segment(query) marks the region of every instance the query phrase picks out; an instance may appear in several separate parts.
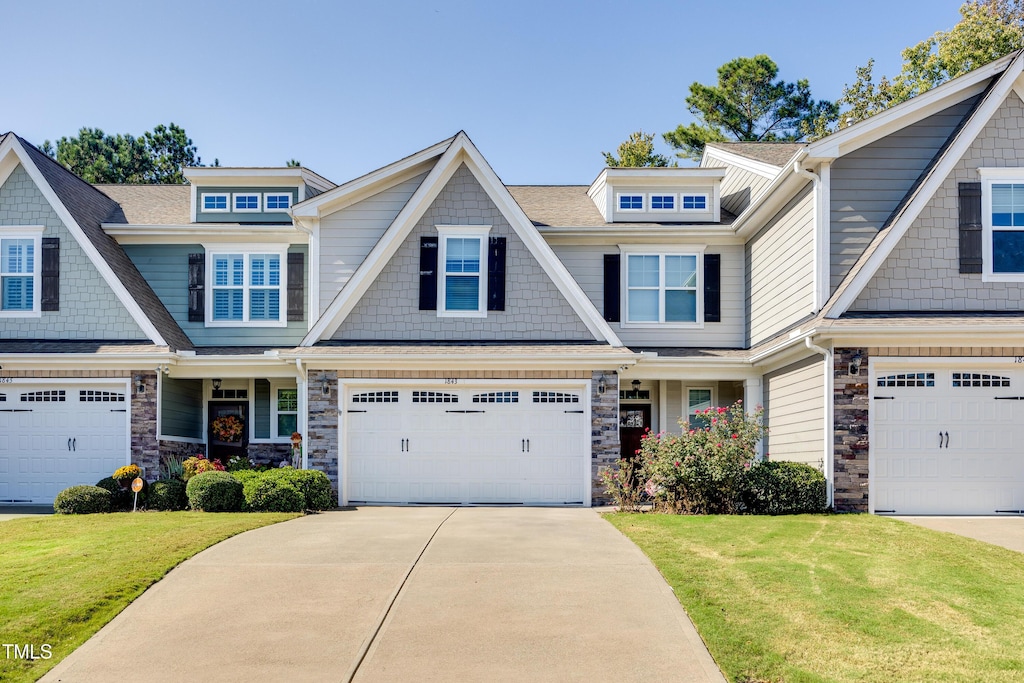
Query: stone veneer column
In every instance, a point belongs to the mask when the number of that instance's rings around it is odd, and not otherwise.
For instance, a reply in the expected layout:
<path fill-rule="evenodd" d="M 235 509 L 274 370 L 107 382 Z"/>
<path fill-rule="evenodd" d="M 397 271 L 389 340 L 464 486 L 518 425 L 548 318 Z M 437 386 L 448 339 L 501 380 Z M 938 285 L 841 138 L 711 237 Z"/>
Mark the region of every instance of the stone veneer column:
<path fill-rule="evenodd" d="M 868 348 L 836 348 L 833 355 L 834 391 L 834 509 L 839 512 L 868 512 L 868 454 L 869 448 L 868 425 L 869 413 L 868 380 Z M 858 351 L 862 356 L 859 375 L 849 375 L 849 363 Z"/>
<path fill-rule="evenodd" d="M 152 481 L 159 478 L 160 447 L 157 437 L 157 379 L 155 371 L 133 371 L 130 378 L 131 410 L 130 414 L 131 446 L 131 462 L 143 468 L 145 479 Z M 139 392 L 140 379 L 145 391 Z"/>
<path fill-rule="evenodd" d="M 591 396 L 592 418 L 592 505 L 603 504 L 609 501 L 599 477 L 600 471 L 612 466 L 620 456 L 620 444 L 618 426 L 619 417 L 618 412 L 619 378 L 616 370 L 602 372 L 598 371 L 592 372 Z M 599 381 L 603 374 L 606 386 L 603 394 L 598 392 Z"/>
<path fill-rule="evenodd" d="M 308 433 L 304 435 L 304 446 L 306 448 L 308 467 L 326 472 L 337 494 L 339 490 L 339 460 L 338 375 L 337 371 L 309 370 L 307 388 L 308 410 Z M 322 393 L 321 386 L 324 381 L 328 382 L 331 389 L 329 396 Z"/>

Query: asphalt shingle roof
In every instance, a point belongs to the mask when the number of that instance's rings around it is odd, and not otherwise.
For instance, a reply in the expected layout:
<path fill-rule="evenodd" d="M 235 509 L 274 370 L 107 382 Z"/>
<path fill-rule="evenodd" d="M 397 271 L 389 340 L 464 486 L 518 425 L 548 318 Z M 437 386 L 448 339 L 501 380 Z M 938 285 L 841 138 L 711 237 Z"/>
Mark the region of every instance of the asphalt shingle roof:
<path fill-rule="evenodd" d="M 507 188 L 515 200 L 534 224 L 539 227 L 647 227 L 662 225 L 699 225 L 694 223 L 680 223 L 606 222 L 592 199 L 587 194 L 588 186 L 508 186 Z M 724 225 L 731 224 L 735 218 L 730 212 L 721 210 L 721 223 L 712 225 Z"/>
<path fill-rule="evenodd" d="M 126 222 L 135 225 L 186 225 L 191 222 L 190 211 L 190 185 L 125 185 L 101 184 L 94 186 L 119 204 L 123 210 Z"/>
<path fill-rule="evenodd" d="M 707 145 L 758 161 L 781 167 L 788 162 L 797 151 L 804 147 L 806 143 L 784 142 L 714 142 Z"/>

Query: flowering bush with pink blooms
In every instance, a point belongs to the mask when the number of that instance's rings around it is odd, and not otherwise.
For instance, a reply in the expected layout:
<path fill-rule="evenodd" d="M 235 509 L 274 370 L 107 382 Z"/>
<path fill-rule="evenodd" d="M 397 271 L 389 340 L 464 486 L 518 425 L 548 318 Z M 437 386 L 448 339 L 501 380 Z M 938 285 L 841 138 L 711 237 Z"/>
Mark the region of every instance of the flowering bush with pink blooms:
<path fill-rule="evenodd" d="M 223 471 L 226 469 L 219 459 L 208 460 L 204 454 L 198 454 L 183 461 L 183 480 L 187 482 L 193 477 L 198 474 L 210 471 Z"/>
<path fill-rule="evenodd" d="M 639 493 L 635 489 L 641 489 L 655 510 L 692 514 L 731 514 L 739 511 L 744 475 L 756 458 L 756 444 L 764 437 L 766 430 L 762 424 L 763 410 L 759 407 L 751 413 L 745 412 L 741 401 L 729 407 L 718 407 L 698 412 L 694 426 L 681 420 L 682 434 L 648 434 L 643 437 L 640 452 L 632 465 L 636 469 L 635 482 L 619 481 L 620 490 L 614 486 L 608 487 L 608 492 L 621 506 Z M 624 481 L 623 462 L 619 461 L 619 479 Z M 615 472 L 605 474 L 605 485 Z"/>

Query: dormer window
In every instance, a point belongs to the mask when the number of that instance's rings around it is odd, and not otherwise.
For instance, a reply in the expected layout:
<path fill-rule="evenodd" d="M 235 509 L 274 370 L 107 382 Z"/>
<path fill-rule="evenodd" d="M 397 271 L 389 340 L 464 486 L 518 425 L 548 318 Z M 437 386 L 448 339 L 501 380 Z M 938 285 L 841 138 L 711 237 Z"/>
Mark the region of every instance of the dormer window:
<path fill-rule="evenodd" d="M 704 194 L 682 194 L 681 206 L 683 210 L 706 211 L 707 209 L 708 196 Z"/>
<path fill-rule="evenodd" d="M 260 203 L 261 194 L 255 193 L 251 194 L 247 193 L 237 193 L 233 195 L 234 205 L 234 211 L 239 212 L 260 212 Z"/>
<path fill-rule="evenodd" d="M 277 193 L 267 193 L 265 196 L 265 211 L 283 211 L 288 209 L 291 204 L 291 195 L 286 193 L 281 194 Z"/>
<path fill-rule="evenodd" d="M 228 194 L 217 194 L 211 193 L 202 195 L 202 207 L 204 212 L 228 212 Z"/>
<path fill-rule="evenodd" d="M 644 198 L 643 194 L 618 194 L 618 204 L 619 210 L 626 211 L 642 211 L 644 208 Z"/>
<path fill-rule="evenodd" d="M 675 196 L 674 194 L 651 194 L 651 210 L 660 211 L 674 211 L 676 207 Z"/>

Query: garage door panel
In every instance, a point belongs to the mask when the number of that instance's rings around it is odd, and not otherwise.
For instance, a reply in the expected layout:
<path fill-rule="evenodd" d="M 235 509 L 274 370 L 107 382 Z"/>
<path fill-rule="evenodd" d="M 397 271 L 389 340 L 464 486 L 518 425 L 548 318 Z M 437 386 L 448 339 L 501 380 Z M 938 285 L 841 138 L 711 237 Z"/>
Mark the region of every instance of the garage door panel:
<path fill-rule="evenodd" d="M 589 431 L 583 415 L 571 413 L 580 407 L 581 392 L 552 392 L 522 388 L 488 388 L 484 386 L 455 389 L 424 385 L 416 388 L 385 390 L 397 392 L 398 402 L 384 406 L 354 406 L 368 411 L 359 415 L 348 414 L 346 450 L 348 500 L 363 502 L 489 503 L 551 503 L 582 502 Z M 370 431 L 387 432 L 396 443 L 408 438 L 408 450 L 399 451 L 396 468 L 380 473 L 365 465 L 386 457 L 381 443 L 365 438 Z M 350 398 L 366 390 L 352 390 Z M 371 477 L 383 485 L 373 487 Z"/>

